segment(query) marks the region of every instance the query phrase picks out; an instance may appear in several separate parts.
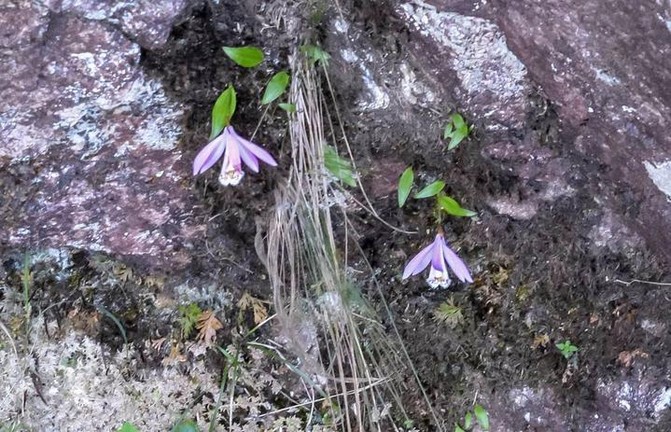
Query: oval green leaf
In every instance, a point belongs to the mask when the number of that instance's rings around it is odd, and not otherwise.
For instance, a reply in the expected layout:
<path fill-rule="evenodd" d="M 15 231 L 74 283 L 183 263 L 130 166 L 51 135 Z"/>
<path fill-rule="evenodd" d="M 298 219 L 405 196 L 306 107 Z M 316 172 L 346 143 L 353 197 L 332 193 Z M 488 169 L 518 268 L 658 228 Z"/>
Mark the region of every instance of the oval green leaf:
<path fill-rule="evenodd" d="M 469 429 L 471 428 L 472 424 L 472 414 L 469 412 L 468 412 L 465 417 L 464 422 L 464 428 Z"/>
<path fill-rule="evenodd" d="M 477 215 L 477 213 L 470 210 L 465 209 L 461 207 L 457 201 L 446 195 L 440 194 L 437 199 L 439 207 L 444 211 L 449 214 L 454 216 L 463 217 L 472 217 Z"/>
<path fill-rule="evenodd" d="M 285 91 L 289 83 L 290 79 L 288 72 L 281 71 L 276 74 L 271 78 L 266 87 L 261 103 L 264 105 L 268 104 L 272 102 L 281 96 Z"/>
<path fill-rule="evenodd" d="M 455 424 L 455 428 L 454 432 L 465 432 L 464 429 L 462 429 L 456 422 Z"/>
<path fill-rule="evenodd" d="M 481 406 L 476 404 L 474 407 L 474 412 L 476 419 L 484 431 L 485 430 L 489 430 L 490 427 L 489 422 L 488 414 L 486 410 Z"/>
<path fill-rule="evenodd" d="M 296 107 L 294 104 L 288 103 L 279 103 L 278 106 L 282 109 L 290 113 L 292 113 L 296 112 Z"/>
<path fill-rule="evenodd" d="M 453 124 L 454 124 L 455 129 L 458 130 L 464 127 L 465 126 L 465 122 L 463 118 L 459 113 L 455 113 L 452 117 L 451 119 Z"/>
<path fill-rule="evenodd" d="M 225 127 L 229 125 L 236 108 L 236 93 L 233 86 L 229 85 L 218 98 L 214 105 L 212 112 L 212 128 L 210 138 L 211 140 L 218 136 Z"/>
<path fill-rule="evenodd" d="M 237 64 L 243 67 L 250 68 L 257 67 L 264 59 L 264 54 L 258 47 L 222 47 L 227 56 L 233 60 Z"/>
<path fill-rule="evenodd" d="M 419 199 L 428 198 L 436 195 L 443 190 L 445 186 L 445 182 L 439 180 L 430 184 L 424 188 L 414 196 L 415 199 Z"/>
<path fill-rule="evenodd" d="M 128 422 L 124 422 L 118 432 L 139 432 L 139 430 L 130 423 Z"/>
<path fill-rule="evenodd" d="M 398 189 L 398 202 L 399 208 L 403 207 L 409 196 L 413 185 L 414 177 L 414 173 L 412 167 L 407 167 L 402 174 L 399 180 Z"/>

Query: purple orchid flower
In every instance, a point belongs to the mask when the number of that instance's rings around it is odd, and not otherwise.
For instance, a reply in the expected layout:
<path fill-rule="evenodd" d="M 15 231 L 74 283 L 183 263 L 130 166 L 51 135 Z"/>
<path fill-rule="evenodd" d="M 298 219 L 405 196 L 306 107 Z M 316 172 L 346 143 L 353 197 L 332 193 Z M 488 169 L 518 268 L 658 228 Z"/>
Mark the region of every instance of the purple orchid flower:
<path fill-rule="evenodd" d="M 423 249 L 406 265 L 403 275 L 403 279 L 421 273 L 431 262 L 431 267 L 427 282 L 431 288 L 448 287 L 451 282 L 447 269 L 449 266 L 459 280 L 463 282 L 473 282 L 470 272 L 466 265 L 457 255 L 454 251 L 449 248 L 445 240 L 442 232 L 438 232 L 433 243 Z"/>
<path fill-rule="evenodd" d="M 270 153 L 261 147 L 243 138 L 236 133 L 232 126 L 227 126 L 220 135 L 203 148 L 196 157 L 193 164 L 193 175 L 201 174 L 210 168 L 223 156 L 223 165 L 219 180 L 222 185 L 238 185 L 244 176 L 242 169 L 242 161 L 253 171 L 259 172 L 259 160 L 271 166 L 277 166 L 277 163 Z"/>

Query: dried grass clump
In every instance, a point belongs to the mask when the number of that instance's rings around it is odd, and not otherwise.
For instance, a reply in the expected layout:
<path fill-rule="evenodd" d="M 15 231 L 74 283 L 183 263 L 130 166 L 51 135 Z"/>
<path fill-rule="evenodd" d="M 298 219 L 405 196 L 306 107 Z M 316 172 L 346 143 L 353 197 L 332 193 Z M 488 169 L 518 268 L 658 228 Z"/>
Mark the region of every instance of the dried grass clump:
<path fill-rule="evenodd" d="M 279 188 L 275 195 L 276 205 L 267 225 L 267 247 L 259 253 L 266 264 L 273 291 L 274 303 L 286 348 L 300 359 L 301 380 L 314 394 L 313 405 L 328 409 L 338 430 L 395 430 L 407 417 L 401 398 L 401 381 L 415 372 L 397 331 L 393 336 L 388 335 L 377 314 L 362 294 L 360 288 L 347 277 L 349 247 L 360 251 L 352 233 L 354 228 L 347 218 L 346 200 L 335 199 L 344 192 L 324 170 L 324 151 L 326 142 L 336 142 L 338 133 L 341 141 L 347 142 L 342 126 L 337 133 L 330 121 L 331 116 L 340 119 L 338 111 L 332 116 L 323 95 L 333 95 L 326 70 L 322 68 L 327 85 L 325 92 L 319 82 L 319 72 L 307 60 L 294 56 L 292 68 L 291 99 L 298 111 L 290 116 L 291 166 L 287 183 Z M 377 288 L 385 312 L 390 313 L 370 267 L 370 282 Z M 318 333 L 316 337 L 308 330 L 315 327 Z M 350 159 L 353 152 L 346 143 Z M 427 410 L 434 412 L 428 403 Z"/>

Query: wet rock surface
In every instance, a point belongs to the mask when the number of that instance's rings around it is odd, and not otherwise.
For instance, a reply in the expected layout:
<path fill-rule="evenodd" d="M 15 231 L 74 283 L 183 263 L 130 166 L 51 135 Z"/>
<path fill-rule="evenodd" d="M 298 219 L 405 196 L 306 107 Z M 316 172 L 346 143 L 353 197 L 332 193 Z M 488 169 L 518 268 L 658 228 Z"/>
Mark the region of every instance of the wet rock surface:
<path fill-rule="evenodd" d="M 664 2 L 491 0 L 361 1 L 344 2 L 342 12 L 327 8 L 319 22 L 309 21 L 332 57 L 329 70 L 361 175 L 381 216 L 396 226 L 424 232 L 433 228 L 431 204 L 411 201 L 403 212 L 396 207 L 395 184 L 403 167 L 412 164 L 421 182 L 445 179 L 448 193 L 480 213 L 477 221 L 454 219 L 445 224 L 449 240 L 471 266 L 477 279 L 472 286 L 453 285 L 448 292 L 429 292 L 419 278 L 403 285 L 398 278 L 405 258 L 425 243 L 424 236 L 405 236 L 373 223 L 365 212 L 354 211 L 363 249 L 379 274 L 405 339 L 413 341 L 412 357 L 436 407 L 448 424 L 462 417 L 477 393 L 497 431 L 669 431 L 671 396 L 667 287 L 627 282 L 633 280 L 664 280 L 671 257 L 671 143 L 666 132 L 671 122 L 671 5 Z M 135 348 L 169 331 L 177 301 L 228 308 L 240 289 L 264 291 L 260 263 L 254 254 L 255 218 L 271 205 L 272 190 L 284 171 L 247 177 L 241 190 L 217 188 L 212 172 L 196 182 L 190 176 L 190 161 L 209 132 L 209 105 L 229 82 L 240 83 L 237 127 L 251 136 L 261 115 L 254 102 L 274 67 L 286 67 L 286 53 L 292 52 L 297 21 L 307 20 L 286 2 L 208 2 L 179 0 L 110 2 L 56 1 L 17 1 L 0 4 L 0 204 L 3 302 L 20 297 L 21 253 L 45 254 L 59 262 L 39 286 L 34 301 L 46 309 L 53 301 L 63 305 L 43 314 L 47 331 L 75 309 L 94 316 L 101 306 L 119 315 Z M 220 51 L 221 45 L 262 45 L 273 65 L 257 71 L 236 70 Z M 476 125 L 475 136 L 450 153 L 439 138 L 450 110 L 457 110 Z M 256 137 L 286 164 L 283 123 L 272 118 Z M 449 298 L 462 308 L 464 322 L 452 329 L 433 321 L 432 310 Z M 97 336 L 113 351 L 124 344 L 110 319 L 77 341 Z M 581 349 L 574 362 L 566 362 L 553 345 L 569 338 Z M 431 420 L 418 408 L 412 413 L 420 430 L 432 430 Z M 136 361 L 144 368 L 159 367 L 160 360 Z M 410 408 L 421 396 L 408 391 L 407 402 Z M 212 373 L 199 362 L 198 377 Z"/>

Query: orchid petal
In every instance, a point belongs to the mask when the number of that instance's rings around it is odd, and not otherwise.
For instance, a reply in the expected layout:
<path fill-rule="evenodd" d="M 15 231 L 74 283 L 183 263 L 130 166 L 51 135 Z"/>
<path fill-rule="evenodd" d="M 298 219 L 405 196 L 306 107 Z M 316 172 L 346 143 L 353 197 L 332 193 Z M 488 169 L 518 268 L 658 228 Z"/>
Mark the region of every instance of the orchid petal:
<path fill-rule="evenodd" d="M 405 267 L 402 279 L 405 279 L 409 277 L 417 274 L 424 270 L 430 263 L 434 245 L 433 243 L 423 249 L 414 257 L 411 260 Z"/>
<path fill-rule="evenodd" d="M 444 257 L 450 267 L 458 279 L 462 282 L 466 282 L 472 283 L 473 281 L 472 277 L 468 268 L 461 258 L 453 251 L 447 245 L 443 239 L 441 247 L 441 251 Z"/>
<path fill-rule="evenodd" d="M 442 272 L 446 272 L 447 268 L 446 267 L 445 259 L 441 249 L 444 242 L 442 235 L 438 234 L 435 239 L 433 243 L 432 267 Z"/>
<path fill-rule="evenodd" d="M 236 170 L 236 171 L 240 169 L 241 165 L 241 161 L 240 148 L 239 144 L 236 139 L 230 139 L 226 147 L 226 152 L 225 157 L 228 158 L 229 164 L 233 166 Z"/>
<path fill-rule="evenodd" d="M 213 166 L 221 157 L 226 147 L 226 134 L 222 134 L 207 145 L 200 151 L 194 160 L 193 165 L 193 175 L 195 176 L 204 172 Z"/>
<path fill-rule="evenodd" d="M 231 134 L 237 141 L 240 145 L 244 147 L 252 154 L 262 161 L 269 165 L 274 166 L 278 166 L 276 161 L 271 154 L 261 147 L 241 137 L 230 125 L 227 129 L 230 129 Z"/>
<path fill-rule="evenodd" d="M 259 163 L 257 157 L 253 154 L 244 146 L 239 146 L 240 155 L 242 160 L 251 170 L 255 172 L 259 172 Z"/>

